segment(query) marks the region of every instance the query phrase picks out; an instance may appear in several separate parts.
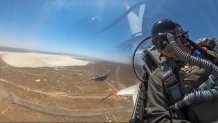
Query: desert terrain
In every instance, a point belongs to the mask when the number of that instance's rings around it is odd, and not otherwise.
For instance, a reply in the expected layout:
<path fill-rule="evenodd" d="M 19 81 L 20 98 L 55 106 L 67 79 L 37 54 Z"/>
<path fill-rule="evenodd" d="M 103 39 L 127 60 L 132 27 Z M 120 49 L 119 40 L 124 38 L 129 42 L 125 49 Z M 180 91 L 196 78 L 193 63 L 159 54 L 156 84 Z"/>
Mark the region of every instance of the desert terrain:
<path fill-rule="evenodd" d="M 107 72 L 112 74 L 106 79 L 114 88 L 121 89 L 136 84 L 138 81 L 132 71 L 132 66 L 124 64 L 103 61 L 85 60 L 76 59 L 69 56 L 41 54 L 39 53 L 16 52 L 0 51 L 0 121 L 3 122 L 74 122 L 128 122 L 132 112 L 132 98 L 130 97 L 112 96 L 101 102 L 100 100 L 112 91 L 112 88 L 107 85 L 104 81 L 89 81 L 90 78 L 96 75 L 101 75 Z"/>

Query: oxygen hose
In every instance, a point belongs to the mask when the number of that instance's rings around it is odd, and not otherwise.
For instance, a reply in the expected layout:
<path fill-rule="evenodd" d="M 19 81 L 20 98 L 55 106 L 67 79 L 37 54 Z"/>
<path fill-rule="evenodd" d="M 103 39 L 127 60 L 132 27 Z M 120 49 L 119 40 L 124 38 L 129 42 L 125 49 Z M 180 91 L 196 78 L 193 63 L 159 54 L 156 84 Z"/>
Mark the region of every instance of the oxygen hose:
<path fill-rule="evenodd" d="M 190 54 L 186 53 L 179 48 L 177 44 L 173 35 L 169 33 L 167 33 L 167 36 L 169 43 L 170 48 L 176 53 L 176 55 L 180 57 L 181 59 L 190 64 L 198 66 L 207 70 L 211 72 L 211 74 L 209 78 L 213 79 L 214 83 L 214 85 L 212 88 L 205 90 L 200 90 L 194 91 L 188 94 L 182 99 L 174 104 L 171 108 L 176 109 L 183 108 L 181 107 L 192 105 L 190 104 L 196 103 L 200 103 L 200 102 L 213 100 L 218 97 L 218 67 L 211 62 L 204 59 L 198 58 L 200 57 L 191 56 Z"/>

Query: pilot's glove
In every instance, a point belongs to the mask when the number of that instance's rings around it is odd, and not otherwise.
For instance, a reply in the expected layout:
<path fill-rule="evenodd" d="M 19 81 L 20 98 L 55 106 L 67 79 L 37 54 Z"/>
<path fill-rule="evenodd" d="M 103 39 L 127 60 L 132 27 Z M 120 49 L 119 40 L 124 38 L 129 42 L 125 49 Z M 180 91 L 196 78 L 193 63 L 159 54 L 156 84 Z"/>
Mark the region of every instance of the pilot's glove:
<path fill-rule="evenodd" d="M 210 50 L 213 50 L 216 45 L 216 39 L 214 38 L 202 38 L 204 39 L 199 39 L 199 45 L 202 47 L 204 47 Z"/>

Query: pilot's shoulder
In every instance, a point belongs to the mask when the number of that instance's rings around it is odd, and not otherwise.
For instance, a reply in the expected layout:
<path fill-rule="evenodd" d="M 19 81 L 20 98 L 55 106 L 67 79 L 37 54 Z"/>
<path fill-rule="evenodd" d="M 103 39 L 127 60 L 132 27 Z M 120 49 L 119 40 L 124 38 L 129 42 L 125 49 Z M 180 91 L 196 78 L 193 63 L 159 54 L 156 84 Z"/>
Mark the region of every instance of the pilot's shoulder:
<path fill-rule="evenodd" d="M 154 70 L 149 77 L 148 82 L 148 86 L 154 88 L 158 89 L 159 91 L 163 91 L 163 81 L 161 75 L 161 70 L 162 69 L 158 68 Z"/>
<path fill-rule="evenodd" d="M 157 68 L 151 73 L 150 77 L 153 78 L 157 79 L 161 79 L 161 69 L 159 67 Z"/>

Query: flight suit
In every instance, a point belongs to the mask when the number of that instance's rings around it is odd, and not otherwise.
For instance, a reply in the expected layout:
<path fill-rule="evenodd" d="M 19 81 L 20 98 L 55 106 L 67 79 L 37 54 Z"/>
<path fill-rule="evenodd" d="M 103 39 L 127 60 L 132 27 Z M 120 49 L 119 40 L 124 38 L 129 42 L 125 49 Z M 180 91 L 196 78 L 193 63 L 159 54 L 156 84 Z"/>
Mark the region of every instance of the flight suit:
<path fill-rule="evenodd" d="M 157 68 L 151 75 L 148 80 L 147 97 L 147 104 L 146 108 L 147 114 L 146 112 L 147 122 L 150 123 L 154 123 L 158 122 L 163 123 L 168 123 L 172 122 L 179 123 L 186 123 L 193 122 L 208 123 L 218 121 L 218 99 L 212 101 L 200 103 L 198 104 L 194 104 L 189 107 L 186 107 L 185 112 L 183 109 L 182 113 L 184 113 L 182 117 L 180 117 L 177 119 L 173 119 L 172 117 L 172 113 L 169 107 L 173 104 L 169 101 L 168 93 L 165 88 L 161 75 L 161 69 Z M 208 76 L 210 75 L 210 72 L 204 69 L 197 66 L 191 66 L 191 68 L 189 72 L 179 71 L 176 73 L 178 77 L 179 81 L 181 85 L 181 92 L 186 93 L 190 92 L 196 87 L 208 80 Z M 216 56 L 217 56 L 217 53 L 211 52 L 210 53 L 212 54 Z"/>

